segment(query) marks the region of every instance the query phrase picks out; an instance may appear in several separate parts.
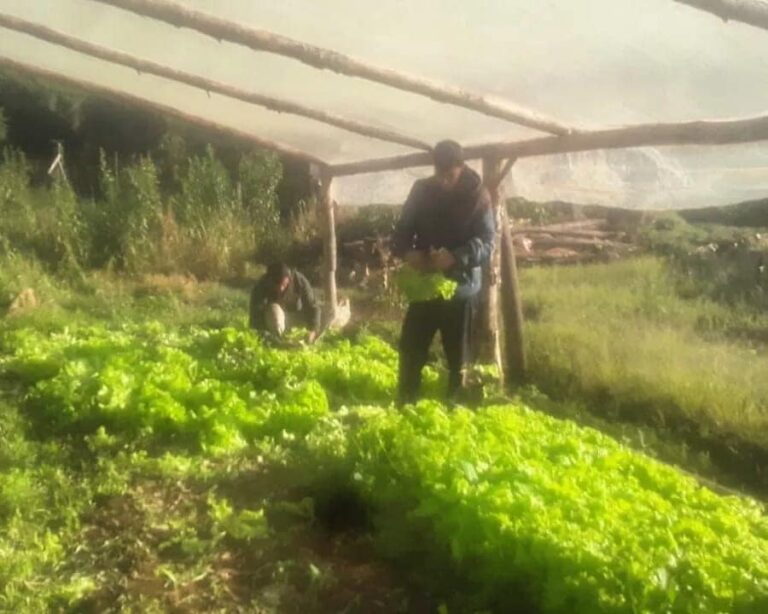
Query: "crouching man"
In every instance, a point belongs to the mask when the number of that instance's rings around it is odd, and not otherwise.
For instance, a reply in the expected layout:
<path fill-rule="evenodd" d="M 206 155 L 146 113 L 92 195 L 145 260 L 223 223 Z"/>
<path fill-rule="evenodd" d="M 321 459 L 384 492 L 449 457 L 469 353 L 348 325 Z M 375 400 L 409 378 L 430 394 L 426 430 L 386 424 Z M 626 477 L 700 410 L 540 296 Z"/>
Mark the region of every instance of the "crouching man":
<path fill-rule="evenodd" d="M 321 312 L 310 283 L 304 275 L 281 262 L 276 262 L 269 265 L 265 274 L 256 284 L 251 292 L 250 303 L 250 327 L 266 336 L 280 338 L 291 327 L 300 326 L 310 330 L 307 340 L 311 345 L 317 338 L 320 330 Z"/>

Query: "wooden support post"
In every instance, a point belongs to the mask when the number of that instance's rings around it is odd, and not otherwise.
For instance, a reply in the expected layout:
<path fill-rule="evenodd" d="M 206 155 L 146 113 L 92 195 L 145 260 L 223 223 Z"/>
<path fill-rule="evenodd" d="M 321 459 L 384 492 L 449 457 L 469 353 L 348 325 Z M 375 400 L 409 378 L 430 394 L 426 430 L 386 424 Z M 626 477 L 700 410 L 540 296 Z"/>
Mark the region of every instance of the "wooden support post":
<path fill-rule="evenodd" d="M 323 282 L 325 297 L 325 317 L 327 323 L 333 322 L 337 314 L 338 301 L 336 281 L 337 255 L 337 248 L 335 222 L 335 205 L 332 195 L 332 175 L 323 169 L 317 170 L 313 168 L 313 174 L 318 182 L 318 205 L 324 245 Z"/>
<path fill-rule="evenodd" d="M 522 302 L 519 288 L 516 259 L 510 226 L 506 208 L 502 205 L 501 236 L 501 298 L 506 370 L 506 384 L 510 389 L 525 382 L 527 368 L 523 332 L 523 317 Z"/>
<path fill-rule="evenodd" d="M 503 368 L 499 328 L 499 315 L 498 298 L 499 292 L 500 248 L 499 233 L 489 262 L 483 269 L 483 286 L 481 291 L 480 308 L 477 319 L 478 331 L 476 342 L 476 357 L 479 361 L 494 364 L 498 367 L 501 379 L 503 382 Z M 497 227 L 500 228 L 502 195 L 503 189 L 501 183 L 502 160 L 498 157 L 483 158 L 482 170 L 484 184 L 490 195 Z"/>
<path fill-rule="evenodd" d="M 503 165 L 500 157 L 488 157 L 483 159 L 483 177 L 493 205 L 497 231 L 496 245 L 489 264 L 484 272 L 484 282 L 481 297 L 482 310 L 479 319 L 478 359 L 492 361 L 500 368 L 501 381 L 511 387 L 517 386 L 525 381 L 526 369 L 526 358 L 524 349 L 522 304 L 519 289 L 516 261 L 506 207 L 503 181 L 516 160 L 510 159 Z M 504 334 L 504 360 L 502 356 L 502 347 L 500 329 L 503 325 Z"/>

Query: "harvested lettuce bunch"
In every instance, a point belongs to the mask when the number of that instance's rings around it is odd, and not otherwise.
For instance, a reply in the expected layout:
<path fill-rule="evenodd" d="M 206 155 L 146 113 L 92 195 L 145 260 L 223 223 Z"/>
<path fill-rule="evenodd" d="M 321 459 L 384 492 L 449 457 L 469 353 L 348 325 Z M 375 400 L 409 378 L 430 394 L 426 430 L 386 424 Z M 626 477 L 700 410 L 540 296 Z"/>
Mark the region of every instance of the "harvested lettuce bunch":
<path fill-rule="evenodd" d="M 452 298 L 458 286 L 457 282 L 446 277 L 441 273 L 421 273 L 409 265 L 403 265 L 396 274 L 396 282 L 400 290 L 409 302 L 425 301 L 440 298 L 447 300 Z"/>

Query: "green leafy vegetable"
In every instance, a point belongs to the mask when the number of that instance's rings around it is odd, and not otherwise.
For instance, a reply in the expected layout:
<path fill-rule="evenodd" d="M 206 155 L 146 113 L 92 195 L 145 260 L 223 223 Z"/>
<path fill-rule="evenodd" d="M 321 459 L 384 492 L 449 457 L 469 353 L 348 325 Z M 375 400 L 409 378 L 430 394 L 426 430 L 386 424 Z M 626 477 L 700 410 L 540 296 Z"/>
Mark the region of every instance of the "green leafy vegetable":
<path fill-rule="evenodd" d="M 365 336 L 356 343 L 330 336 L 323 344 L 293 352 L 267 347 L 249 331 L 234 329 L 177 331 L 149 323 L 143 326 L 73 328 L 52 335 L 29 329 L 7 334 L 1 341 L 0 373 L 25 387 L 23 411 L 52 438 L 82 439 L 100 464 L 123 445 L 141 448 L 145 465 L 175 476 L 204 471 L 204 459 L 232 454 L 251 445 L 278 449 L 302 469 L 305 482 L 320 487 L 331 475 L 359 493 L 368 504 L 384 552 L 401 559 L 418 554 L 421 560 L 441 560 L 469 582 L 479 609 L 514 611 L 522 605 L 539 612 L 608 613 L 715 613 L 768 611 L 768 522 L 760 505 L 750 499 L 718 496 L 676 470 L 637 453 L 598 432 L 515 405 L 449 412 L 432 400 L 400 412 L 390 407 L 397 376 L 397 352 L 379 339 Z M 0 477 L 0 607 L 11 603 L 32 577 L 43 577 L 52 569 L 65 569 L 66 543 L 52 528 L 35 526 L 55 498 L 87 499 L 57 470 L 30 468 L 28 449 L 9 437 L 0 457 L 10 467 Z M 217 539 L 253 541 L 269 535 L 267 517 L 262 509 L 237 511 L 230 501 L 210 495 L 208 513 Z M 54 594 L 68 604 L 94 589 L 90 578 L 73 575 Z M 195 532 L 176 536 L 186 553 L 206 547 Z M 125 476 L 115 471 L 101 489 L 118 491 L 128 487 Z M 76 504 L 60 526 L 76 526 L 82 504 Z M 167 453 L 168 449 L 191 452 L 193 461 Z M 433 386 L 438 376 L 429 371 L 426 378 Z M 313 517 L 313 506 L 300 512 Z M 166 455 L 147 456 L 158 449 Z"/>
<path fill-rule="evenodd" d="M 453 296 L 458 286 L 457 282 L 446 277 L 441 273 L 422 273 L 408 265 L 404 265 L 396 272 L 396 281 L 400 290 L 409 302 L 415 302 L 426 301 L 438 298 L 450 300 Z"/>

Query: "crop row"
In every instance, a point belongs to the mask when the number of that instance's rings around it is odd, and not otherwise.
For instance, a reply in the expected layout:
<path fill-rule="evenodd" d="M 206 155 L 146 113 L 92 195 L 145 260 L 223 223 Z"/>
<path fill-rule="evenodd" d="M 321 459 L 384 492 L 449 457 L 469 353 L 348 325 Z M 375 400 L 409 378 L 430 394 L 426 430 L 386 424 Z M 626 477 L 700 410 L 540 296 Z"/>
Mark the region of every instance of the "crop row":
<path fill-rule="evenodd" d="M 25 382 L 24 408 L 30 420 L 54 435 L 77 436 L 103 432 L 152 450 L 182 447 L 203 454 L 226 454 L 263 440 L 293 441 L 294 459 L 320 471 L 334 466 L 367 502 L 386 553 L 404 560 L 443 560 L 469 584 L 477 606 L 505 612 L 524 607 L 543 612 L 768 612 L 768 522 L 761 507 L 750 499 L 718 496 L 674 469 L 632 451 L 600 433 L 513 404 L 449 412 L 432 400 L 399 412 L 389 406 L 396 379 L 396 353 L 377 338 L 363 337 L 357 343 L 335 338 L 318 347 L 295 352 L 266 348 L 247 331 L 193 329 L 183 333 L 152 325 L 136 328 L 86 328 L 47 335 L 26 329 L 4 335 L 0 365 L 4 375 Z M 427 383 L 434 388 L 438 376 L 430 372 Z"/>

